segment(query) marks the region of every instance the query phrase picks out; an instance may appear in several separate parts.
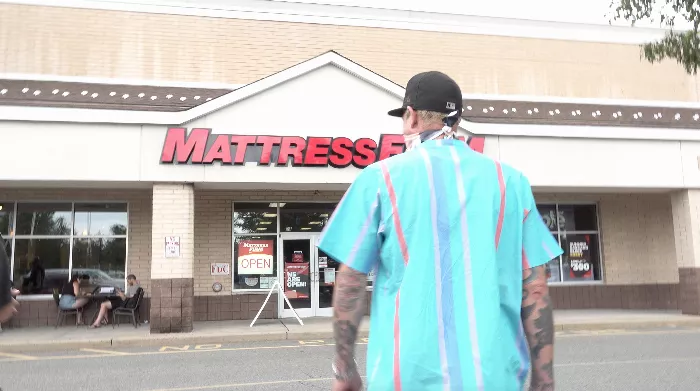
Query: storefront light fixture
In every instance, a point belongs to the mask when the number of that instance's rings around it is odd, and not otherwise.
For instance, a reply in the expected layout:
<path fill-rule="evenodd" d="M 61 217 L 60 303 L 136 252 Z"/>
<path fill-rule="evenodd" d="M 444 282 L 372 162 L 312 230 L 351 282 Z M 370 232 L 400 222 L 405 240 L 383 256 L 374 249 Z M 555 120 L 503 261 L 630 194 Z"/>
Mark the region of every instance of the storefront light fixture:
<path fill-rule="evenodd" d="M 264 213 L 263 216 L 264 217 L 270 218 L 275 217 L 277 217 L 277 214 L 275 213 Z"/>
<path fill-rule="evenodd" d="M 263 231 L 267 230 L 267 227 L 261 227 L 257 228 L 257 231 Z"/>
<path fill-rule="evenodd" d="M 314 222 L 309 222 L 310 225 L 319 225 L 323 223 L 320 221 L 312 221 Z"/>
<path fill-rule="evenodd" d="M 67 91 L 66 91 L 62 93 L 62 96 L 65 97 L 69 95 L 70 93 Z"/>
<path fill-rule="evenodd" d="M 279 206 L 280 208 L 285 206 L 287 204 L 285 203 L 271 203 L 270 202 L 269 207 L 274 208 L 278 207 Z"/>
<path fill-rule="evenodd" d="M 88 91 L 85 90 L 81 92 L 81 96 L 82 95 L 84 96 L 88 94 Z"/>
<path fill-rule="evenodd" d="M 272 224 L 272 222 L 270 221 L 261 221 L 257 224 L 266 225 Z"/>
<path fill-rule="evenodd" d="M 109 95 L 113 97 L 114 96 L 116 95 L 116 92 L 112 91 Z"/>
<path fill-rule="evenodd" d="M 40 95 L 41 93 L 41 91 L 39 90 L 35 90 L 33 94 L 36 96 Z"/>
<path fill-rule="evenodd" d="M 0 90 L 0 95 L 5 95 L 8 91 L 7 89 L 4 89 Z"/>
<path fill-rule="evenodd" d="M 309 227 L 302 227 L 301 230 L 304 231 L 311 230 L 311 228 Z"/>
<path fill-rule="evenodd" d="M 329 215 L 326 213 L 318 215 L 323 218 L 327 218 Z"/>
<path fill-rule="evenodd" d="M 142 98 L 146 95 L 143 93 L 139 93 L 138 96 L 140 98 Z"/>

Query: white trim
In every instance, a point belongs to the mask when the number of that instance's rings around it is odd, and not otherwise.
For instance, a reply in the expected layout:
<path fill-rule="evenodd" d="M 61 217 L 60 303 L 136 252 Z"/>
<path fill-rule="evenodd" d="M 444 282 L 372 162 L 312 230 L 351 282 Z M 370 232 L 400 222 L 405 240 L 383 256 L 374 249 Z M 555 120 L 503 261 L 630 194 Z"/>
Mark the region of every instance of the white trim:
<path fill-rule="evenodd" d="M 460 125 L 467 129 L 470 134 L 480 136 L 514 136 L 537 137 L 575 138 L 598 139 L 650 140 L 689 141 L 700 141 L 700 130 L 686 129 L 631 127 L 597 126 L 551 125 L 529 124 L 478 123 L 463 120 Z"/>
<path fill-rule="evenodd" d="M 430 12 L 302 3 L 255 0 L 239 0 L 233 5 L 201 1 L 151 0 L 130 1 L 126 0 L 64 0 L 60 2 L 53 0 L 0 0 L 1 3 L 91 9 L 138 12 L 145 13 L 196 16 L 217 18 L 291 22 L 314 24 L 351 26 L 486 35 L 596 42 L 631 44 L 639 44 L 661 38 L 666 32 L 662 29 L 558 22 L 462 15 Z"/>
<path fill-rule="evenodd" d="M 520 101 L 538 103 L 586 104 L 599 105 L 631 106 L 652 107 L 675 108 L 687 108 L 700 110 L 700 102 L 686 101 L 665 101 L 643 100 L 621 99 L 595 98 L 579 98 L 548 96 L 516 95 L 469 94 L 463 94 L 463 100 L 481 100 L 504 101 Z M 464 114 L 470 113 L 465 109 Z"/>
<path fill-rule="evenodd" d="M 64 82 L 94 84 L 124 85 L 137 86 L 161 87 L 184 88 L 219 89 L 227 89 L 234 90 L 242 87 L 246 84 L 232 84 L 212 82 L 191 82 L 168 80 L 135 79 L 129 78 L 85 77 L 87 76 L 70 76 L 46 74 L 5 73 L 0 73 L 0 79 L 13 80 L 23 80 L 49 82 Z"/>

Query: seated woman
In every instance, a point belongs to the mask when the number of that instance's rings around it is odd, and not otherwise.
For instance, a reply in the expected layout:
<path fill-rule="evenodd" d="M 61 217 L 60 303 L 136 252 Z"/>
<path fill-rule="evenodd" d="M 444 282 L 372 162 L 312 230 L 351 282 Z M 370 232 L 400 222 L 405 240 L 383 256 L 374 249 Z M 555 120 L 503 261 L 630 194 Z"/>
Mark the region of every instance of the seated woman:
<path fill-rule="evenodd" d="M 109 310 L 125 306 L 136 293 L 139 287 L 136 281 L 135 275 L 131 274 L 127 276 L 127 289 L 125 293 L 118 289 L 116 292 L 118 296 L 105 301 L 101 304 L 99 313 L 95 321 L 91 326 L 91 328 L 99 328 L 103 324 L 107 324 L 107 314 Z"/>
<path fill-rule="evenodd" d="M 86 305 L 89 301 L 89 299 L 85 297 L 80 297 L 80 283 L 89 280 L 89 276 L 83 275 L 79 277 L 75 276 L 67 283 L 63 285 L 59 302 L 59 308 L 67 310 L 72 309 L 80 309 Z M 82 311 L 78 311 L 77 318 L 77 323 L 82 325 Z"/>

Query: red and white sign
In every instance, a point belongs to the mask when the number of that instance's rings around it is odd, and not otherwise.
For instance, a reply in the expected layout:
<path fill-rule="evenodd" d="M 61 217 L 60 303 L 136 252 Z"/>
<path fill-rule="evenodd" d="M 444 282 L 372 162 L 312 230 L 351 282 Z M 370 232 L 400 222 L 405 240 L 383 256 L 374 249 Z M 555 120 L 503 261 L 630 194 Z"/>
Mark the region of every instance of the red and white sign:
<path fill-rule="evenodd" d="M 212 134 L 211 129 L 195 128 L 189 130 L 179 127 L 167 129 L 160 160 L 161 164 L 211 164 L 218 162 L 223 165 L 243 165 L 249 162 L 254 162 L 261 166 L 287 166 L 291 160 L 291 166 L 344 168 L 352 165 L 358 168 L 363 168 L 373 163 L 402 153 L 405 148 L 403 134 L 381 134 L 378 141 L 368 138 L 361 138 L 354 141 L 346 137 L 318 137 Z M 475 151 L 483 153 L 484 137 L 470 137 L 463 140 Z"/>
<path fill-rule="evenodd" d="M 230 275 L 230 264 L 228 263 L 211 263 L 211 275 Z"/>
<path fill-rule="evenodd" d="M 273 263 L 274 259 L 273 250 L 273 240 L 247 240 L 238 243 L 238 251 L 237 266 L 239 275 L 264 275 L 273 273 Z"/>

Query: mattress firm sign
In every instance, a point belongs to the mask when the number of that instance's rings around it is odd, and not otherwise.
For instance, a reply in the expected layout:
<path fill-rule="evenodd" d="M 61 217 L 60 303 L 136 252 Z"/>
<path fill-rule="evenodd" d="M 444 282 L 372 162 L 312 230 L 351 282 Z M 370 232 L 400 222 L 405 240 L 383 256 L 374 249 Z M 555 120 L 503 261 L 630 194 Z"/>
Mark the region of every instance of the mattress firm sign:
<path fill-rule="evenodd" d="M 327 167 L 344 168 L 352 165 L 358 168 L 364 168 L 377 161 L 402 153 L 405 148 L 403 136 L 394 134 L 382 134 L 378 141 L 368 138 L 361 138 L 354 141 L 346 137 L 313 137 L 211 134 L 211 129 L 194 128 L 187 134 L 186 128 L 169 128 L 166 135 L 160 160 L 161 164 L 212 164 L 216 162 L 225 165 L 242 165 L 251 161 L 263 166 L 274 164 L 278 166 L 286 166 L 291 162 L 292 166 Z M 471 148 L 478 152 L 483 152 L 484 138 L 471 138 L 466 141 Z"/>

